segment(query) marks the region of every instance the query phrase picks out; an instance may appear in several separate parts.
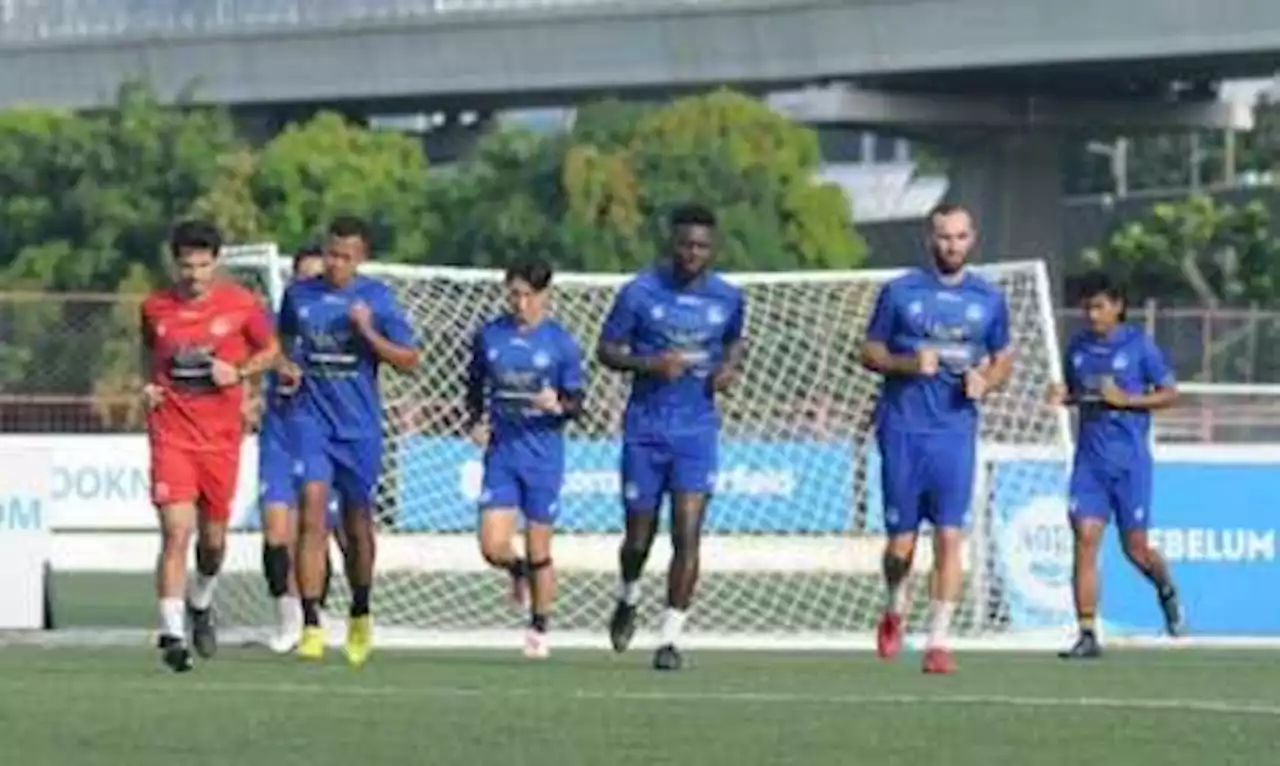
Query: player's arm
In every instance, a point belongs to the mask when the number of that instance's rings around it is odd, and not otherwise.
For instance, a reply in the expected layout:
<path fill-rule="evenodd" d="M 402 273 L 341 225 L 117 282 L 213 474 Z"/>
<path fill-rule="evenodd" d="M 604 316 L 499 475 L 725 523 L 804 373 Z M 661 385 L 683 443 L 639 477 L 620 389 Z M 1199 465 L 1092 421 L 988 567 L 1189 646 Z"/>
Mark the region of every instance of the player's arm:
<path fill-rule="evenodd" d="M 1143 354 L 1138 364 L 1147 390 L 1139 394 L 1126 393 L 1119 389 L 1112 380 L 1103 389 L 1103 398 L 1109 406 L 1116 409 L 1137 410 L 1157 410 L 1172 406 L 1178 398 L 1179 394 L 1176 383 L 1176 379 L 1159 349 L 1150 338 L 1144 338 Z"/>
<path fill-rule="evenodd" d="M 746 358 L 747 346 L 744 336 L 746 312 L 745 295 L 740 294 L 727 322 L 725 328 L 723 357 L 721 363 L 714 374 L 712 380 L 714 389 L 719 392 L 728 390 L 737 379 L 741 372 Z"/>
<path fill-rule="evenodd" d="M 574 337 L 566 333 L 562 340 L 559 367 L 557 373 L 556 390 L 559 414 L 567 420 L 576 419 L 582 415 L 585 398 L 582 353 L 578 343 Z"/>
<path fill-rule="evenodd" d="M 268 370 L 275 368 L 280 357 L 280 342 L 272 328 L 268 313 L 255 299 L 243 326 L 243 333 L 246 341 L 252 351 L 249 357 L 237 369 L 239 381 L 252 381 Z"/>
<path fill-rule="evenodd" d="M 596 350 L 596 358 L 603 366 L 614 371 L 645 375 L 657 374 L 657 357 L 644 357 L 634 354 L 631 348 L 631 340 L 638 324 L 630 290 L 624 287 L 615 298 L 602 327 Z"/>
<path fill-rule="evenodd" d="M 483 329 L 476 331 L 473 337 L 465 384 L 465 405 L 467 420 L 464 428 L 468 433 L 483 421 L 485 408 L 486 364 Z"/>
<path fill-rule="evenodd" d="M 373 307 L 360 303 L 353 305 L 349 316 L 356 329 L 380 361 L 390 365 L 402 372 L 409 372 L 418 366 L 420 359 L 419 345 L 405 313 L 388 291 L 378 299 Z"/>
<path fill-rule="evenodd" d="M 885 286 L 880 290 L 860 353 L 860 362 L 864 368 L 882 375 L 915 375 L 921 372 L 920 356 L 916 354 L 895 354 L 890 351 L 888 343 L 893 331 L 893 309 L 890 286 Z"/>
<path fill-rule="evenodd" d="M 157 375 L 154 342 L 151 325 L 145 302 L 139 315 L 140 329 L 139 367 L 142 381 L 142 396 L 148 407 L 153 408 L 159 404 L 163 394 L 161 386 L 157 382 Z"/>
<path fill-rule="evenodd" d="M 997 300 L 983 340 L 987 355 L 981 364 L 966 374 L 966 389 L 971 399 L 979 399 L 989 393 L 1003 387 L 1011 377 L 1013 368 L 1013 356 L 1010 338 L 1007 303 L 1002 293 Z"/>

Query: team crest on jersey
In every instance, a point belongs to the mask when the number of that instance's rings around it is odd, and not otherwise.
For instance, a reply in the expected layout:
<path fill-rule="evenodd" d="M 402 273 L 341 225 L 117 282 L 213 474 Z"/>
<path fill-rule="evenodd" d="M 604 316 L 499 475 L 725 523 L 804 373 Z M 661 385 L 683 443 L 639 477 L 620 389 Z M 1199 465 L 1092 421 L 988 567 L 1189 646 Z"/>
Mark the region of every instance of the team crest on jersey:
<path fill-rule="evenodd" d="M 532 360 L 533 364 L 536 368 L 543 369 L 549 366 L 551 362 L 549 355 L 545 351 L 539 350 L 533 356 Z"/>
<path fill-rule="evenodd" d="M 161 322 L 156 324 L 155 333 L 157 337 L 164 337 L 167 332 L 167 327 L 165 323 Z"/>
<path fill-rule="evenodd" d="M 1080 368 L 1083 364 L 1083 354 L 1077 352 L 1072 355 L 1071 360 L 1072 366 L 1075 368 Z"/>
<path fill-rule="evenodd" d="M 726 318 L 724 309 L 713 303 L 707 310 L 707 321 L 711 324 L 719 325 L 724 323 Z"/>
<path fill-rule="evenodd" d="M 977 323 L 982 321 L 984 314 L 982 306 L 978 304 L 969 304 L 965 310 L 965 314 L 966 320 L 972 323 Z"/>
<path fill-rule="evenodd" d="M 1117 354 L 1113 359 L 1112 364 L 1113 369 L 1118 371 L 1126 369 L 1128 367 L 1129 361 L 1126 355 L 1122 352 Z"/>
<path fill-rule="evenodd" d="M 651 308 L 650 313 L 650 317 L 655 320 L 659 320 L 663 319 L 665 315 L 665 311 L 663 306 L 657 305 Z"/>
<path fill-rule="evenodd" d="M 215 337 L 221 337 L 226 335 L 230 332 L 231 328 L 230 322 L 224 317 L 216 317 L 210 324 L 210 333 Z"/>
<path fill-rule="evenodd" d="M 489 349 L 486 354 L 487 359 L 490 363 L 496 360 L 498 356 L 498 351 L 495 349 Z"/>
<path fill-rule="evenodd" d="M 908 304 L 907 313 L 911 316 L 917 316 L 923 312 L 923 303 L 919 300 L 913 300 Z"/>

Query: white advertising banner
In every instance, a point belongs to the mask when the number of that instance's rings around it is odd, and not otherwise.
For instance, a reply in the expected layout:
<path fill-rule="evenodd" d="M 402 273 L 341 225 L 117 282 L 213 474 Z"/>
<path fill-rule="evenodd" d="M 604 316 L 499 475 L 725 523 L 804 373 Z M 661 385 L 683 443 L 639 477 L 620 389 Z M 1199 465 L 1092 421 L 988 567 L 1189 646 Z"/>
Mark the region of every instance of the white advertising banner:
<path fill-rule="evenodd" d="M 0 479 L 0 630 L 25 629 L 41 629 L 44 622 L 44 569 L 51 552 L 51 533 L 49 523 L 52 467 L 51 456 L 47 450 L 34 447 L 20 449 L 12 445 L 0 445 L 0 466 L 4 467 Z"/>
<path fill-rule="evenodd" d="M 38 452 L 46 455 L 48 498 L 45 520 L 47 527 L 53 530 L 148 530 L 157 528 L 155 512 L 150 499 L 149 472 L 149 449 L 146 436 L 139 434 L 105 435 L 30 435 L 0 434 L 0 453 L 19 455 Z M 251 514 L 256 514 L 257 478 L 257 439 L 249 438 L 242 445 L 241 467 L 231 523 L 237 527 Z M 31 470 L 11 461 L 0 462 L 0 487 L 23 478 L 23 474 Z"/>

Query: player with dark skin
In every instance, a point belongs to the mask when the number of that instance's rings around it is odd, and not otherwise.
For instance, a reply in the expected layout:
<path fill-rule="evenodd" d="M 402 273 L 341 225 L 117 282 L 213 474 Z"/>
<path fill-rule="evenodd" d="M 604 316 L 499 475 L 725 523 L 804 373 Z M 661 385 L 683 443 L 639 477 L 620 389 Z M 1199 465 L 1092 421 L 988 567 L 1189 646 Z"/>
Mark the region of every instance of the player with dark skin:
<path fill-rule="evenodd" d="M 664 491 L 672 497 L 671 539 L 673 551 L 668 570 L 667 610 L 654 666 L 659 669 L 678 669 L 682 663 L 674 644 L 692 601 L 699 574 L 701 530 L 713 486 L 700 487 L 700 491 L 689 491 L 676 477 L 640 501 L 629 497 L 625 533 L 619 554 L 621 581 L 619 599 L 610 625 L 611 639 L 617 651 L 625 649 L 634 633 L 635 607 L 634 594 L 652 546 L 658 525 L 657 513 Z M 736 333 L 721 334 L 719 326 L 707 334 L 700 351 L 668 344 L 664 349 L 648 354 L 638 352 L 635 346 L 603 335 L 597 349 L 598 360 L 609 369 L 633 374 L 636 387 L 648 382 L 658 387 L 685 385 L 699 363 L 705 364 L 707 349 L 712 349 L 718 364 L 703 373 L 703 399 L 712 403 L 716 393 L 727 391 L 740 374 L 746 344 Z M 694 205 L 688 210 L 705 215 L 674 215 L 669 264 L 654 271 L 666 274 L 668 295 L 700 296 L 699 291 L 721 290 L 717 297 L 740 295 L 735 288 L 717 288 L 708 281 L 719 279 L 709 272 L 717 246 L 714 217 Z M 680 454 L 679 440 L 703 437 L 672 435 L 672 467 L 665 469 L 678 476 L 680 469 L 675 463 L 689 456 Z M 670 304 L 657 304 L 641 314 L 650 317 L 675 313 Z M 741 326 L 741 301 L 738 297 L 736 314 L 738 334 Z M 659 335 L 665 332 L 659 319 L 650 319 Z M 702 474 L 714 474 L 714 456 Z"/>

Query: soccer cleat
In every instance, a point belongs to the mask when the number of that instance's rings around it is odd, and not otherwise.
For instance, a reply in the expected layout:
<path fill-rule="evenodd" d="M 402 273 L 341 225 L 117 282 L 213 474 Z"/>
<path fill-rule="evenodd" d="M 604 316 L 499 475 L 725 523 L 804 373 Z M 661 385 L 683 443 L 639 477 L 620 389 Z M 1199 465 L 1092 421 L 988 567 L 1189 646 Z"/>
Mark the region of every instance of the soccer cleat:
<path fill-rule="evenodd" d="M 1159 594 L 1159 603 L 1163 614 L 1168 635 L 1172 637 L 1181 637 L 1186 633 L 1185 618 L 1176 590 L 1171 589 L 1165 593 Z"/>
<path fill-rule="evenodd" d="M 883 659 L 893 659 L 901 652 L 903 645 L 903 616 L 886 612 L 882 617 L 877 629 L 877 655 Z"/>
<path fill-rule="evenodd" d="M 610 638 L 614 651 L 620 653 L 626 651 L 633 637 L 635 630 L 636 607 L 619 599 L 616 605 L 610 621 Z"/>
<path fill-rule="evenodd" d="M 326 635 L 323 628 L 316 626 L 305 626 L 302 631 L 301 638 L 296 647 L 296 653 L 299 658 L 306 660 L 319 660 L 324 657 L 326 646 Z"/>
<path fill-rule="evenodd" d="M 367 660 L 372 648 L 372 620 L 370 615 L 349 618 L 344 652 L 349 665 L 357 667 L 363 665 Z"/>
<path fill-rule="evenodd" d="M 667 644 L 659 647 L 655 653 L 653 660 L 653 669 L 661 671 L 677 671 L 682 669 L 683 665 L 683 659 L 681 655 L 674 645 Z"/>
<path fill-rule="evenodd" d="M 299 631 L 295 628 L 291 626 L 280 626 L 277 631 L 268 641 L 268 647 L 273 653 L 280 654 L 287 654 L 295 650 L 299 644 L 301 636 Z"/>
<path fill-rule="evenodd" d="M 1059 657 L 1063 659 L 1099 659 L 1102 655 L 1102 650 L 1094 632 L 1090 631 L 1082 631 L 1076 641 L 1070 648 L 1059 653 Z"/>
<path fill-rule="evenodd" d="M 529 659 L 541 660 L 549 657 L 550 649 L 547 634 L 533 629 L 529 629 L 526 631 L 523 649 L 523 655 Z"/>
<path fill-rule="evenodd" d="M 192 634 L 192 644 L 197 654 L 206 659 L 212 658 L 217 652 L 217 643 L 216 626 L 212 608 L 202 610 L 196 609 L 188 604 L 187 608 Z"/>
<path fill-rule="evenodd" d="M 157 647 L 162 651 L 162 662 L 173 671 L 179 673 L 191 671 L 194 667 L 193 659 L 185 644 L 181 639 L 171 636 L 160 636 Z"/>
<path fill-rule="evenodd" d="M 951 674 L 956 672 L 956 664 L 950 651 L 944 648 L 935 647 L 927 650 L 925 654 L 922 669 L 925 674 Z"/>

